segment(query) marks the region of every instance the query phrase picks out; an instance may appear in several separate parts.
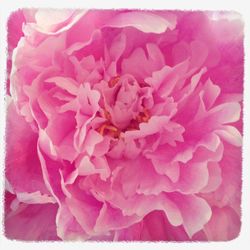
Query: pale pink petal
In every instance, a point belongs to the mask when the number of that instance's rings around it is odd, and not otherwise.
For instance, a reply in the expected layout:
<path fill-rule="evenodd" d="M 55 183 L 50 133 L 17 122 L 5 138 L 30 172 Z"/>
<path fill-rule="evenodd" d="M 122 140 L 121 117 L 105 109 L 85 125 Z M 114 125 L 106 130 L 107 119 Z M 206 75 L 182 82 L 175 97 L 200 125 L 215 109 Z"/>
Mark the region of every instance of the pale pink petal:
<path fill-rule="evenodd" d="M 176 204 L 170 199 L 169 199 L 167 194 L 163 193 L 157 196 L 150 195 L 152 196 L 146 196 L 138 195 L 133 198 L 127 200 L 127 204 L 123 206 L 125 206 L 123 210 L 124 215 L 131 215 L 135 214 L 139 216 L 144 216 L 152 211 L 156 210 L 160 210 L 164 211 L 168 219 L 172 225 L 176 226 L 182 224 L 183 221 L 181 212 L 178 208 Z"/>
<path fill-rule="evenodd" d="M 92 198 L 86 196 L 85 200 L 79 200 L 72 198 L 66 198 L 65 202 L 73 216 L 74 216 L 85 232 L 92 234 L 94 226 L 95 226 L 96 220 L 100 212 L 101 206 L 101 204 L 96 201 Z"/>
<path fill-rule="evenodd" d="M 73 215 L 71 213 L 68 207 L 64 204 L 60 205 L 58 211 L 56 219 L 57 230 L 57 234 L 61 239 L 66 240 L 72 241 L 73 240 L 85 240 L 89 238 L 88 234 L 84 231 Z"/>
<path fill-rule="evenodd" d="M 73 95 L 77 95 L 78 91 L 78 83 L 74 80 L 70 78 L 62 77 L 54 77 L 46 79 L 46 82 L 51 83 L 55 83 L 56 85 L 64 90 L 68 91 L 69 93 Z"/>
<path fill-rule="evenodd" d="M 219 164 L 214 162 L 209 162 L 207 166 L 209 172 L 209 176 L 207 185 L 200 191 L 203 193 L 207 193 L 215 191 L 220 185 L 222 181 L 221 170 Z"/>
<path fill-rule="evenodd" d="M 229 143 L 231 143 L 233 145 L 238 147 L 242 145 L 242 137 L 240 133 L 235 127 L 227 125 L 228 126 L 222 126 L 221 129 L 215 130 L 216 133 L 223 139 Z"/>
<path fill-rule="evenodd" d="M 32 11 L 26 13 L 26 17 L 28 14 L 30 19 L 33 19 L 33 22 L 27 24 L 24 30 L 26 34 L 30 34 L 28 33 L 33 29 L 46 35 L 54 35 L 59 34 L 68 30 L 76 23 L 77 23 L 80 18 L 85 15 L 87 11 L 85 10 L 64 10 L 42 9 L 38 9 L 38 10 L 31 12 Z M 39 36 L 38 33 L 37 36 Z"/>
<path fill-rule="evenodd" d="M 183 193 L 188 194 L 197 193 L 204 188 L 207 184 L 210 176 L 208 170 L 206 161 L 201 163 L 188 163 L 185 165 L 181 166 L 180 171 L 180 175 L 178 181 L 175 186 L 177 190 Z"/>
<path fill-rule="evenodd" d="M 129 26 L 134 27 L 143 32 L 148 33 L 163 33 L 167 28 L 172 29 L 175 27 L 175 21 L 170 19 L 168 20 L 165 18 L 146 11 L 143 12 L 139 11 L 133 11 L 129 12 L 121 13 L 116 16 L 107 23 L 106 26 L 114 27 L 118 28 L 129 27 Z"/>
<path fill-rule="evenodd" d="M 221 92 L 219 87 L 216 85 L 210 80 L 208 80 L 205 84 L 203 90 L 203 98 L 202 96 L 206 109 L 209 110 L 213 105 L 220 93 Z"/>
<path fill-rule="evenodd" d="M 98 218 L 95 225 L 94 230 L 99 233 L 106 232 L 112 230 L 118 230 L 124 228 L 126 228 L 140 220 L 140 217 L 135 215 L 131 216 L 124 216 L 121 210 L 114 208 L 108 204 L 104 204 L 101 210 Z"/>
<path fill-rule="evenodd" d="M 186 196 L 178 194 L 179 193 L 174 193 L 167 195 L 172 198 L 171 199 L 177 205 L 181 212 L 181 215 L 183 219 L 183 225 L 189 237 L 191 237 L 197 232 L 202 229 L 204 225 L 208 222 L 212 214 L 211 208 L 210 207 L 206 201 L 198 197 L 191 195 Z"/>
<path fill-rule="evenodd" d="M 84 141 L 84 144 L 83 145 L 86 151 L 89 155 L 92 155 L 95 149 L 96 145 L 101 143 L 103 141 L 103 137 L 97 132 L 94 130 L 92 130 L 88 132 Z"/>
<path fill-rule="evenodd" d="M 125 132 L 125 137 L 131 139 L 136 139 L 142 137 L 143 137 L 157 133 L 166 126 L 169 120 L 170 119 L 166 116 L 152 116 L 148 122 L 149 123 L 141 123 L 140 126 L 140 130 L 129 131 Z"/>

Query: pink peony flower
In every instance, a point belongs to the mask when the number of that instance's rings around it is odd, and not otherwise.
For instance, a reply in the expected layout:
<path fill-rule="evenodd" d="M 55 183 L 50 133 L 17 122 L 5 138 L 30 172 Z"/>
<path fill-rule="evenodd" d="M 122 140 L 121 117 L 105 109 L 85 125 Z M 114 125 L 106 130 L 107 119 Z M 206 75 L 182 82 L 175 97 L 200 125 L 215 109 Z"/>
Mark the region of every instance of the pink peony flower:
<path fill-rule="evenodd" d="M 9 21 L 9 53 L 11 57 L 8 68 L 10 73 L 8 114 L 7 118 L 5 230 L 8 238 L 26 240 L 104 240 L 112 241 L 131 240 L 151 241 L 160 240 L 170 241 L 197 240 L 229 240 L 235 238 L 240 231 L 242 103 L 243 79 L 243 25 L 237 13 L 225 12 L 154 11 L 132 10 L 41 10 L 26 9 L 14 12 Z"/>

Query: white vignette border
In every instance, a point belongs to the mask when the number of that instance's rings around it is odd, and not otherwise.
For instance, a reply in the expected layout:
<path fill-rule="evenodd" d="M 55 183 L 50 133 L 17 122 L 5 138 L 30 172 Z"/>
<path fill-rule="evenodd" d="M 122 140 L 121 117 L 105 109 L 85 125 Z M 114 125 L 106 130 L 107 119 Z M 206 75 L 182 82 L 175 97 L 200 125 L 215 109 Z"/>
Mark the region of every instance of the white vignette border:
<path fill-rule="evenodd" d="M 172 249 L 198 250 L 202 249 L 223 250 L 247 249 L 249 244 L 250 228 L 250 217 L 248 213 L 250 213 L 250 167 L 248 167 L 250 147 L 250 112 L 249 108 L 250 92 L 250 19 L 248 4 L 247 0 L 239 0 L 235 1 L 231 0 L 224 1 L 212 0 L 208 1 L 190 0 L 180 0 L 176 1 L 166 0 L 127 0 L 123 1 L 111 0 L 92 0 L 84 1 L 78 0 L 64 1 L 38 0 L 34 1 L 28 0 L 17 1 L 13 0 L 2 0 L 0 4 L 0 115 L 1 119 L 0 126 L 0 171 L 0 192 L 1 196 L 0 209 L 1 218 L 0 229 L 0 243 L 1 249 L 21 249 L 30 250 L 43 249 L 47 247 L 51 249 L 56 249 L 59 247 L 63 250 L 86 248 L 90 250 L 93 249 L 128 249 L 145 250 L 154 248 L 159 249 L 164 249 L 168 247 Z M 5 136 L 5 116 L 6 118 L 5 103 L 6 65 L 7 57 L 7 21 L 11 13 L 20 8 L 33 8 L 58 8 L 62 9 L 66 8 L 107 9 L 117 9 L 121 8 L 183 10 L 227 10 L 239 12 L 242 16 L 244 23 L 244 109 L 243 120 L 244 124 L 243 135 L 243 148 L 242 201 L 242 223 L 240 235 L 235 240 L 224 242 L 152 242 L 93 242 L 25 242 L 12 240 L 8 240 L 3 234 L 3 223 L 4 205 L 3 201 L 4 181 L 4 162 L 5 154 L 4 150 Z"/>

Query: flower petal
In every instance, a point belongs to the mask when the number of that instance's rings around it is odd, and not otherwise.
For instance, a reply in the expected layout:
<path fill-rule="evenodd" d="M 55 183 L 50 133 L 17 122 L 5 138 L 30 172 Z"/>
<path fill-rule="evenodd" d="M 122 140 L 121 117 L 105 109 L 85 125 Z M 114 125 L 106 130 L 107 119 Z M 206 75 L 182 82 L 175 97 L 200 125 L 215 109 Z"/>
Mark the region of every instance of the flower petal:
<path fill-rule="evenodd" d="M 56 233 L 56 226 L 55 221 L 57 210 L 57 205 L 51 204 L 36 204 L 32 205 L 22 204 L 18 209 L 9 213 L 4 216 L 6 216 L 5 221 L 5 232 L 6 236 L 10 239 L 30 241 L 50 240 L 57 240 L 59 239 Z"/>
<path fill-rule="evenodd" d="M 116 16 L 108 22 L 105 26 L 120 28 L 129 27 L 133 27 L 143 32 L 148 33 L 161 33 L 165 32 L 167 28 L 172 29 L 174 29 L 175 25 L 175 21 L 172 18 L 168 20 L 165 18 L 147 11 L 130 11 L 132 12 L 127 12 L 121 13 Z"/>

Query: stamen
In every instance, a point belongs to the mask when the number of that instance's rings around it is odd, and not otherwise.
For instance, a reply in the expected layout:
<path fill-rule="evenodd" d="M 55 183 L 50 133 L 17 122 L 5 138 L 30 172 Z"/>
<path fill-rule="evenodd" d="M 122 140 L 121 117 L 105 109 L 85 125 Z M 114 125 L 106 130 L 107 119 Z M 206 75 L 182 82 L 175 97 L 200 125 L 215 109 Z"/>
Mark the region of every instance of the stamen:
<path fill-rule="evenodd" d="M 104 135 L 104 131 L 107 125 L 107 123 L 106 125 L 105 123 L 101 125 L 97 130 L 102 136 Z"/>
<path fill-rule="evenodd" d="M 150 118 L 149 111 L 146 109 L 144 109 L 142 113 L 141 111 L 137 117 L 136 116 L 136 121 L 139 123 L 144 122 L 148 122 L 148 121 Z"/>
<path fill-rule="evenodd" d="M 119 130 L 114 126 L 110 125 L 109 125 L 107 125 L 106 128 L 107 130 L 114 131 L 115 132 Z"/>
<path fill-rule="evenodd" d="M 139 127 L 140 123 L 144 122 L 144 123 L 149 121 L 150 117 L 150 113 L 149 113 L 148 109 L 144 108 L 135 118 L 131 120 L 129 125 L 126 128 L 120 129 L 114 125 L 112 121 L 112 117 L 108 110 L 107 110 L 105 106 L 104 106 L 102 111 L 100 113 L 102 117 L 106 119 L 106 121 L 96 130 L 102 135 L 108 135 L 114 138 L 121 138 L 122 133 L 127 132 L 125 131 L 139 130 Z M 111 77 L 109 81 L 108 82 L 108 87 L 113 88 L 120 80 L 121 78 L 118 74 L 117 76 Z"/>
<path fill-rule="evenodd" d="M 101 125 L 97 130 L 102 136 L 106 134 L 108 134 L 115 138 L 116 138 L 120 137 L 120 133 L 121 133 L 119 129 L 114 126 L 107 123 L 105 123 Z"/>
<path fill-rule="evenodd" d="M 119 138 L 120 140 L 121 136 L 121 131 L 119 130 L 115 131 L 111 130 L 110 129 L 108 133 L 111 137 L 115 138 Z"/>
<path fill-rule="evenodd" d="M 119 81 L 120 80 L 120 76 L 116 76 L 112 78 L 111 78 L 108 83 L 108 84 L 110 88 L 115 86 Z"/>
<path fill-rule="evenodd" d="M 150 120 L 150 115 L 148 110 L 146 109 L 143 110 L 144 116 L 142 118 L 143 122 L 148 122 L 149 118 Z"/>
<path fill-rule="evenodd" d="M 104 110 L 104 116 L 107 120 L 111 120 L 111 116 L 109 112 L 105 109 Z"/>
<path fill-rule="evenodd" d="M 106 109 L 103 109 L 103 115 L 104 117 L 107 121 L 102 124 L 97 130 L 102 136 L 107 135 L 111 136 L 111 137 L 120 139 L 121 137 L 121 133 L 124 132 L 128 131 L 139 130 L 139 127 L 140 123 L 144 122 L 148 122 L 150 118 L 150 115 L 148 110 L 144 108 L 143 111 L 138 114 L 135 119 L 132 119 L 129 125 L 126 129 L 121 130 L 112 124 L 111 115 Z"/>

